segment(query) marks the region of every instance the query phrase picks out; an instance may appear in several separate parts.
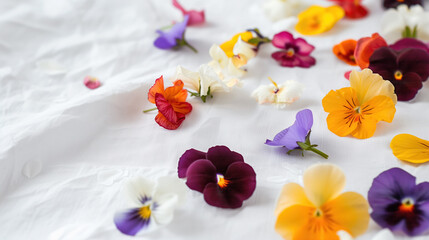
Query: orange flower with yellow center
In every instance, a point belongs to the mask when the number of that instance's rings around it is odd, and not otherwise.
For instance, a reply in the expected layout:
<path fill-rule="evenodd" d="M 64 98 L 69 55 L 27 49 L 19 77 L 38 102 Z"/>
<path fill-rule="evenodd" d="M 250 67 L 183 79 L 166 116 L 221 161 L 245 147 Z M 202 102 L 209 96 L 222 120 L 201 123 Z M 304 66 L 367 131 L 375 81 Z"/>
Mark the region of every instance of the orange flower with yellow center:
<path fill-rule="evenodd" d="M 350 87 L 343 88 L 334 91 L 332 90 L 323 98 L 322 103 L 324 110 L 329 113 L 327 120 L 328 129 L 337 135 L 342 137 L 350 135 L 360 139 L 370 138 L 374 135 L 376 128 L 376 124 L 380 121 L 392 122 L 396 110 L 395 106 L 397 98 L 394 92 L 394 87 L 389 81 L 385 81 L 380 75 L 374 73 L 369 69 L 364 69 L 362 72 L 352 71 L 350 75 Z"/>
<path fill-rule="evenodd" d="M 399 134 L 394 137 L 391 142 L 390 145 L 394 155 L 399 159 L 405 161 L 413 163 L 424 163 L 429 161 L 429 141 L 419 138 L 409 134 Z"/>
<path fill-rule="evenodd" d="M 339 240 L 337 232 L 343 230 L 355 237 L 364 233 L 368 227 L 369 221 L 368 204 L 365 198 L 360 194 L 353 192 L 349 192 L 341 193 L 345 184 L 345 175 L 337 166 L 330 164 L 316 164 L 306 170 L 303 177 L 304 187 L 294 183 L 289 183 L 284 186 L 280 195 L 275 212 L 277 219 L 275 226 L 275 230 L 285 239 L 296 240 Z"/>
<path fill-rule="evenodd" d="M 357 41 L 352 39 L 347 39 L 349 40 L 345 40 L 338 44 L 333 47 L 333 53 L 341 60 L 350 65 L 355 66 L 357 65 L 356 60 L 354 56 L 355 49 L 357 44 Z"/>
<path fill-rule="evenodd" d="M 344 17 L 345 13 L 341 7 L 337 6 L 325 7 L 313 5 L 309 7 L 309 8 L 298 15 L 298 22 L 294 29 L 300 33 L 306 35 L 313 35 L 320 34 L 329 30 L 341 19 Z"/>

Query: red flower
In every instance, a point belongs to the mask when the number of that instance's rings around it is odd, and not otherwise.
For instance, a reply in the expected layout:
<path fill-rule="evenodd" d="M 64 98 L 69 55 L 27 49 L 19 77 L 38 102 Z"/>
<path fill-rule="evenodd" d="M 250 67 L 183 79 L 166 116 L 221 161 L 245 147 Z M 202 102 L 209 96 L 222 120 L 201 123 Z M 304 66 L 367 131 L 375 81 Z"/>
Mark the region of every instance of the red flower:
<path fill-rule="evenodd" d="M 365 37 L 358 40 L 357 43 L 355 51 L 355 58 L 356 62 L 359 66 L 361 69 L 368 68 L 369 64 L 369 59 L 376 49 L 387 46 L 387 44 L 383 37 L 381 37 L 378 33 L 374 33 L 371 37 Z"/>
<path fill-rule="evenodd" d="M 365 17 L 368 13 L 368 11 L 365 7 L 361 5 L 361 0 L 329 0 L 340 6 L 344 9 L 345 13 L 345 15 L 347 18 L 356 19 Z"/>
<path fill-rule="evenodd" d="M 156 79 L 155 83 L 149 90 L 148 96 L 148 100 L 152 103 L 156 104 L 158 111 L 155 121 L 161 126 L 165 128 L 170 130 L 174 130 L 178 128 L 184 120 L 186 115 L 192 111 L 192 106 L 186 102 L 187 95 L 187 91 L 183 89 L 184 83 L 180 80 L 175 81 L 174 85 L 165 89 L 162 75 L 160 78 Z"/>

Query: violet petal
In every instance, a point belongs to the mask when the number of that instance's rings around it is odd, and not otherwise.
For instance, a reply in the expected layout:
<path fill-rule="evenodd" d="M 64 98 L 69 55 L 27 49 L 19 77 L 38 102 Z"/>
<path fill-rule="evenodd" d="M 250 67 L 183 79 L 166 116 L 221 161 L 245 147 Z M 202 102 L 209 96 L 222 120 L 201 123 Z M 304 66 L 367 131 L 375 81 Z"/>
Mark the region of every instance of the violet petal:
<path fill-rule="evenodd" d="M 191 189 L 201 192 L 203 192 L 207 184 L 212 183 L 217 183 L 217 178 L 216 174 L 217 174 L 216 168 L 211 161 L 203 159 L 199 160 L 197 160 L 190 165 L 186 173 L 187 177 L 186 185 Z"/>
<path fill-rule="evenodd" d="M 127 235 L 135 236 L 138 232 L 147 227 L 150 223 L 150 218 L 146 219 L 141 218 L 139 215 L 139 209 L 137 208 L 133 208 L 135 209 L 130 209 L 124 212 L 119 212 L 115 214 L 114 218 L 114 222 L 118 230 Z"/>
<path fill-rule="evenodd" d="M 191 164 L 197 160 L 202 159 L 206 159 L 206 153 L 194 149 L 190 149 L 186 151 L 185 152 L 180 158 L 178 164 L 178 176 L 179 178 L 183 178 L 186 177 L 186 173 L 188 168 Z"/>

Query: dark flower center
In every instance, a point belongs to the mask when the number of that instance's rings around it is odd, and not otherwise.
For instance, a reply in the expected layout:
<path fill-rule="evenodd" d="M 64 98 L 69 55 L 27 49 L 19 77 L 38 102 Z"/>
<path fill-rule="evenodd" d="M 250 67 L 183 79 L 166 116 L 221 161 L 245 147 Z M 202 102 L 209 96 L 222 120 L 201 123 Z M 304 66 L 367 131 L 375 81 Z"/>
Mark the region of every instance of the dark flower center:
<path fill-rule="evenodd" d="M 320 217 L 324 214 L 323 213 L 320 209 L 316 209 L 315 213 L 314 211 L 314 216 L 316 217 Z"/>
<path fill-rule="evenodd" d="M 398 70 L 396 72 L 395 70 L 394 77 L 395 79 L 399 81 L 402 80 L 403 76 L 402 72 Z"/>
<path fill-rule="evenodd" d="M 223 175 L 221 174 L 217 174 L 217 183 L 220 188 L 226 188 L 230 181 L 225 179 Z"/>
<path fill-rule="evenodd" d="M 286 51 L 286 55 L 289 57 L 290 57 L 294 56 L 295 52 L 296 51 L 292 48 L 290 48 Z"/>
<path fill-rule="evenodd" d="M 399 211 L 404 212 L 413 212 L 414 208 L 414 200 L 410 198 L 405 198 L 402 200 L 402 204 L 399 207 Z"/>

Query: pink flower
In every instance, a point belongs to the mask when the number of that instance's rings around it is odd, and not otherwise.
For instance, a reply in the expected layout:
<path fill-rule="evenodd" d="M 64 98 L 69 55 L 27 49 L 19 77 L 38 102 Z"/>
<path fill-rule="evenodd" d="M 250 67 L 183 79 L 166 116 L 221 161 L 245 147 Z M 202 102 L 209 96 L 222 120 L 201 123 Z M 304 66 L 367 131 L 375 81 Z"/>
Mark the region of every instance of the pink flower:
<path fill-rule="evenodd" d="M 84 78 L 84 82 L 85 86 L 89 88 L 90 89 L 94 89 L 98 88 L 101 84 L 99 80 L 97 78 L 88 76 Z"/>
<path fill-rule="evenodd" d="M 205 17 L 204 10 L 201 11 L 191 10 L 188 11 L 183 8 L 177 0 L 172 0 L 173 6 L 180 10 L 183 14 L 184 16 L 188 15 L 189 16 L 189 20 L 187 24 L 188 26 L 201 24 L 205 22 Z"/>
<path fill-rule="evenodd" d="M 282 66 L 287 67 L 299 67 L 308 68 L 314 65 L 317 61 L 312 57 L 310 55 L 314 48 L 315 47 L 307 43 L 304 39 L 300 38 L 295 39 L 291 33 L 284 31 L 277 34 L 273 37 L 272 43 L 274 46 L 283 50 L 272 53 L 272 57 Z"/>

